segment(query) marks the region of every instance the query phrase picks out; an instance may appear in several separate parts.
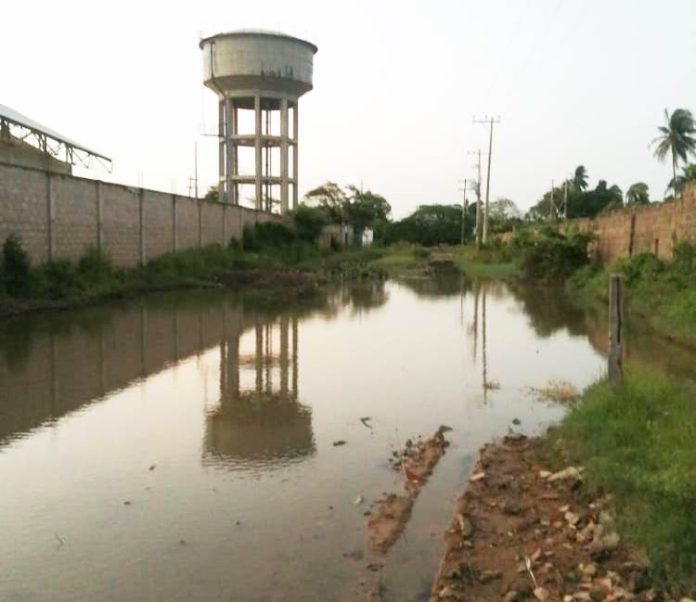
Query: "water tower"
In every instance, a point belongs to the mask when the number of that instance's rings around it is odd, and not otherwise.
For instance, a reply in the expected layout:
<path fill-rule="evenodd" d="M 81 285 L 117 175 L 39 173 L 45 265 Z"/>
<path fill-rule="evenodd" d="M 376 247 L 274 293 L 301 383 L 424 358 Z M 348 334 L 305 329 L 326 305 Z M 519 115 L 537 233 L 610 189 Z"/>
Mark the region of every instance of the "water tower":
<path fill-rule="evenodd" d="M 259 31 L 238 31 L 218 34 L 201 40 L 200 47 L 203 52 L 205 85 L 217 93 L 219 100 L 219 199 L 238 206 L 243 198 L 253 198 L 256 210 L 273 211 L 276 207 L 284 214 L 289 208 L 290 189 L 292 185 L 292 206 L 296 208 L 298 200 L 298 99 L 312 88 L 313 57 L 318 48 L 307 41 L 279 33 Z M 243 190 L 253 186 L 253 192 L 244 195 Z"/>

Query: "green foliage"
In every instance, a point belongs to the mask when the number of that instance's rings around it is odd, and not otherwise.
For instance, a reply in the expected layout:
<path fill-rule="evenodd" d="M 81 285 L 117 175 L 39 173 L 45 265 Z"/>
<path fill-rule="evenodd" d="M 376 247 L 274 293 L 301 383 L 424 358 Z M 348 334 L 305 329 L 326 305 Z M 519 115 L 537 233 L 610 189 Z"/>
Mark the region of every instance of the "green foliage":
<path fill-rule="evenodd" d="M 347 223 L 355 229 L 357 235 L 359 235 L 367 228 L 373 228 L 378 234 L 388 222 L 388 217 L 391 211 L 391 207 L 384 197 L 369 190 L 364 192 L 353 185 L 347 187 L 351 195 L 346 205 L 345 210 Z"/>
<path fill-rule="evenodd" d="M 588 177 L 587 171 L 584 165 L 578 165 L 574 171 L 571 181 L 572 185 L 574 189 L 581 192 L 587 189 L 588 183 L 587 179 Z"/>
<path fill-rule="evenodd" d="M 696 524 L 692 514 L 696 504 L 696 409 L 693 392 L 655 374 L 628 368 L 624 388 L 614 392 L 604 380 L 586 390 L 580 403 L 574 407 L 563 423 L 558 433 L 574 461 L 585 465 L 587 481 L 615 494 L 617 506 L 620 510 L 618 518 L 625 535 L 644 546 L 650 557 L 654 576 L 696 585 Z"/>
<path fill-rule="evenodd" d="M 211 186 L 204 196 L 204 200 L 210 202 L 219 200 L 219 188 L 216 186 Z"/>
<path fill-rule="evenodd" d="M 628 259 L 621 260 L 615 263 L 613 271 L 623 274 L 625 283 L 630 286 L 642 280 L 652 281 L 664 271 L 665 264 L 653 254 L 647 253 L 640 253 Z"/>
<path fill-rule="evenodd" d="M 114 275 L 114 268 L 110 257 L 96 248 L 91 246 L 84 254 L 78 262 L 77 270 L 80 277 L 88 286 L 96 286 L 103 285 L 109 282 Z"/>
<path fill-rule="evenodd" d="M 547 191 L 539 201 L 528 212 L 526 216 L 527 220 L 535 222 L 554 221 L 563 217 L 572 218 L 594 217 L 603 211 L 623 206 L 623 193 L 617 185 L 608 186 L 606 180 L 600 180 L 594 190 L 587 190 L 587 173 L 584 166 L 579 166 L 575 171 L 574 176 L 566 182 L 554 187 L 552 191 Z M 561 214 L 561 209 L 567 197 L 567 207 L 565 216 Z"/>
<path fill-rule="evenodd" d="M 2 269 L 4 289 L 10 296 L 19 297 L 26 295 L 30 292 L 31 281 L 30 274 L 30 260 L 28 254 L 22 246 L 20 238 L 14 235 L 10 235 L 4 242 L 2 252 Z"/>
<path fill-rule="evenodd" d="M 56 260 L 45 264 L 39 267 L 34 277 L 33 292 L 39 296 L 57 299 L 69 297 L 80 293 L 84 287 L 75 264 L 68 260 Z"/>
<path fill-rule="evenodd" d="M 364 191 L 352 185 L 348 185 L 345 191 L 335 183 L 330 181 L 308 192 L 305 196 L 308 203 L 314 205 L 314 209 L 321 209 L 327 217 L 327 223 L 332 223 L 352 226 L 357 237 L 367 228 L 371 228 L 376 232 L 375 240 L 381 240 L 388 222 L 388 217 L 391 211 L 391 207 L 385 198 L 369 190 Z"/>
<path fill-rule="evenodd" d="M 301 203 L 297 208 L 290 213 L 298 239 L 310 242 L 315 242 L 318 238 L 322 231 L 323 227 L 329 223 L 329 217 L 326 210 L 321 207 L 311 207 Z"/>
<path fill-rule="evenodd" d="M 346 220 L 345 208 L 348 201 L 347 195 L 335 182 L 327 181 L 326 183 L 306 193 L 305 197 L 307 201 L 325 209 L 332 223 L 345 224 Z"/>
<path fill-rule="evenodd" d="M 687 109 L 679 108 L 670 115 L 667 109 L 665 109 L 665 125 L 658 127 L 660 135 L 651 142 L 655 147 L 655 157 L 662 162 L 670 155 L 673 169 L 673 176 L 670 186 L 675 194 L 677 191 L 676 187 L 677 179 L 677 169 L 679 160 L 686 163 L 689 155 L 696 155 L 696 123 L 691 112 Z"/>
<path fill-rule="evenodd" d="M 386 237 L 386 243 L 407 242 L 429 246 L 440 244 L 458 244 L 461 239 L 462 217 L 462 207 L 458 205 L 422 205 L 411 215 L 399 221 L 393 223 L 387 228 Z M 467 219 L 465 231 L 465 240 L 470 239 L 472 234 L 472 223 Z"/>
<path fill-rule="evenodd" d="M 683 167 L 682 172 L 670 181 L 669 188 L 678 195 L 681 195 L 687 186 L 696 182 L 696 164 L 691 164 Z"/>
<path fill-rule="evenodd" d="M 566 278 L 576 270 L 589 263 L 587 247 L 591 239 L 590 235 L 577 232 L 570 232 L 567 236 L 552 229 L 546 229 L 539 231 L 533 231 L 525 230 L 518 232 L 509 245 L 515 250 L 520 263 L 523 276 L 530 279 L 557 280 Z"/>
<path fill-rule="evenodd" d="M 498 233 L 509 232 L 514 228 L 522 225 L 521 212 L 513 201 L 507 198 L 500 198 L 489 203 L 489 232 L 494 233 Z"/>
<path fill-rule="evenodd" d="M 649 253 L 642 253 L 629 258 L 620 260 L 602 269 L 594 267 L 592 271 L 581 270 L 572 275 L 568 282 L 568 286 L 574 293 L 587 297 L 605 298 L 607 294 L 607 284 L 610 273 L 621 273 L 627 288 L 626 294 L 628 311 L 639 314 L 661 333 L 682 342 L 692 344 L 696 339 L 696 241 L 681 241 L 674 246 L 674 260 L 666 263 Z"/>
<path fill-rule="evenodd" d="M 696 241 L 681 241 L 674 245 L 673 252 L 673 268 L 687 276 L 691 276 L 696 275 Z"/>
<path fill-rule="evenodd" d="M 245 250 L 250 251 L 258 251 L 263 248 L 268 247 L 280 247 L 292 243 L 295 239 L 295 233 L 285 225 L 272 222 L 245 226 L 243 233 L 242 245 Z"/>
<path fill-rule="evenodd" d="M 644 205 L 650 203 L 649 192 L 649 188 L 647 184 L 643 182 L 637 182 L 630 186 L 626 193 L 626 205 Z"/>

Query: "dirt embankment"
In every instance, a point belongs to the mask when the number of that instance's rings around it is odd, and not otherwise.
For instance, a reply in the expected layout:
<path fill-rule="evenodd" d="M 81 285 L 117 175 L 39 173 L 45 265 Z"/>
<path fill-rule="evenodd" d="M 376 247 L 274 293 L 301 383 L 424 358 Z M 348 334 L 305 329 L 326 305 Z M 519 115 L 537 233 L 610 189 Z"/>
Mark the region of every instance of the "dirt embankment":
<path fill-rule="evenodd" d="M 374 503 L 368 520 L 367 531 L 370 550 L 384 555 L 402 533 L 410 517 L 414 502 L 428 478 L 449 444 L 443 436 L 449 427 L 442 426 L 432 437 L 424 440 L 408 441 L 403 451 L 394 453 L 394 457 L 389 459 L 393 468 L 403 474 L 403 492 L 386 494 Z"/>
<path fill-rule="evenodd" d="M 231 270 L 219 275 L 201 278 L 183 278 L 167 283 L 131 282 L 107 292 L 93 293 L 88 291 L 70 296 L 53 299 L 47 298 L 0 298 L 0 319 L 12 317 L 39 311 L 71 309 L 96 305 L 103 302 L 130 298 L 151 293 L 191 289 L 224 289 L 234 291 L 282 291 L 286 298 L 303 298 L 317 293 L 320 280 L 313 274 L 305 272 L 286 270 Z"/>
<path fill-rule="evenodd" d="M 445 538 L 445 551 L 432 589 L 431 600 L 465 601 L 470 602 L 539 600 L 544 601 L 655 601 L 672 599 L 651 588 L 643 555 L 627 546 L 615 531 L 607 497 L 596 495 L 584 486 L 581 468 L 570 466 L 552 474 L 542 460 L 540 440 L 513 435 L 484 447 L 464 493 L 456 503 L 455 514 Z"/>

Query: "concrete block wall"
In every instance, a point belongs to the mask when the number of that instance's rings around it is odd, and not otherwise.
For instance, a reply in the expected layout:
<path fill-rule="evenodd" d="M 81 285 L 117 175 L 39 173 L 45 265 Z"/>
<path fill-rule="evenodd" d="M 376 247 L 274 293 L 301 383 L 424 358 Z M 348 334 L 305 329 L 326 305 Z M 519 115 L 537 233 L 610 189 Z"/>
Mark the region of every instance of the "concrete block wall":
<path fill-rule="evenodd" d="M 11 234 L 19 235 L 34 264 L 65 258 L 75 260 L 91 247 L 98 248 L 109 254 L 116 266 L 133 267 L 165 253 L 214 243 L 227 244 L 231 238 L 240 239 L 245 225 L 281 220 L 281 216 L 216 202 L 208 202 L 187 197 L 10 165 L 0 163 L 0 244 Z"/>

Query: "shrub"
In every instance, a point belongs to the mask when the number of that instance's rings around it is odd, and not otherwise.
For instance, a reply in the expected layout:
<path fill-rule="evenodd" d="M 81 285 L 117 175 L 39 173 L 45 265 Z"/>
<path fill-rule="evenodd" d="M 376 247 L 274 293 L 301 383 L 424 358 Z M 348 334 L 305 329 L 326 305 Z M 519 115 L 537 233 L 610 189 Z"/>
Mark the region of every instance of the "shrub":
<path fill-rule="evenodd" d="M 300 239 L 311 243 L 315 242 L 321 233 L 324 226 L 328 224 L 329 220 L 326 211 L 321 207 L 310 207 L 305 205 L 301 205 L 292 211 L 291 215 L 297 236 Z"/>
<path fill-rule="evenodd" d="M 265 247 L 279 247 L 291 243 L 295 238 L 295 233 L 285 225 L 271 222 L 253 225 L 248 225 L 244 227 L 242 245 L 245 250 L 258 251 Z"/>
<path fill-rule="evenodd" d="M 690 275 L 696 273 L 696 242 L 692 241 L 681 241 L 674 246 L 673 253 L 673 267 L 678 271 L 686 275 Z"/>
<path fill-rule="evenodd" d="M 618 261 L 614 266 L 614 270 L 622 274 L 627 285 L 632 285 L 640 281 L 652 280 L 664 271 L 665 264 L 653 254 L 649 253 L 641 253 L 630 258 Z"/>
<path fill-rule="evenodd" d="M 43 277 L 38 281 L 43 289 L 42 294 L 54 299 L 68 297 L 80 292 L 84 287 L 81 279 L 75 264 L 66 259 L 62 259 L 43 264 L 38 270 Z"/>
<path fill-rule="evenodd" d="M 546 229 L 536 233 L 522 232 L 511 241 L 511 248 L 517 251 L 523 274 L 527 278 L 547 280 L 555 280 L 565 278 L 581 267 L 589 263 L 587 247 L 591 239 L 591 235 L 575 232 L 565 235 L 550 229 Z"/>
<path fill-rule="evenodd" d="M 113 278 L 114 272 L 113 265 L 110 257 L 106 254 L 93 247 L 88 249 L 80 259 L 77 267 L 79 275 L 84 282 L 88 285 L 103 285 Z"/>
<path fill-rule="evenodd" d="M 29 294 L 31 278 L 30 280 L 30 260 L 28 254 L 23 248 L 20 239 L 15 235 L 10 235 L 3 244 L 2 255 L 2 268 L 4 284 L 5 289 L 8 294 L 15 297 Z"/>

